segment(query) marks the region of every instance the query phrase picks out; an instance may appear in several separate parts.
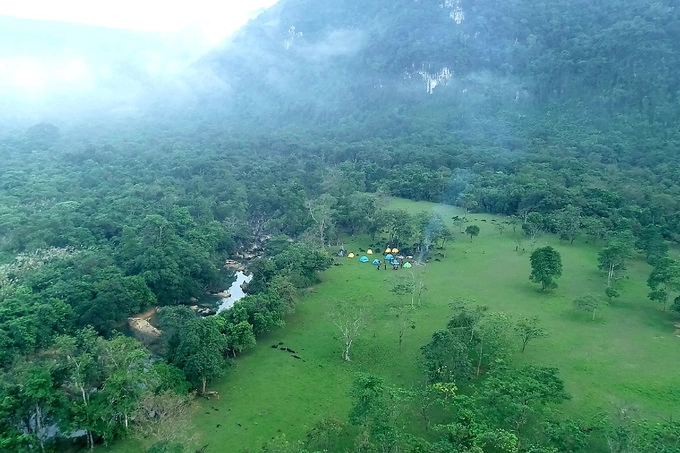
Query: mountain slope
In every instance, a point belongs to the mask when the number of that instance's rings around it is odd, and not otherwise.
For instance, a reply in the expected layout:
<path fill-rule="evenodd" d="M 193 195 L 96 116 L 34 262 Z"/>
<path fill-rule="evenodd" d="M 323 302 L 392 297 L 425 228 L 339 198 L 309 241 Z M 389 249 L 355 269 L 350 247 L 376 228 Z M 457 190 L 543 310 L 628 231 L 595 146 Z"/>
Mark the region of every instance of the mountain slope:
<path fill-rule="evenodd" d="M 578 0 L 555 3 L 540 3 L 524 0 L 497 2 L 486 0 L 408 0 L 361 2 L 354 0 L 283 0 L 235 35 L 232 40 L 210 57 L 211 64 L 232 87 L 230 103 L 254 118 L 271 116 L 284 123 L 297 120 L 331 125 L 340 118 L 363 114 L 367 109 L 384 113 L 396 109 L 414 109 L 422 116 L 420 107 L 469 109 L 472 114 L 481 108 L 492 114 L 501 110 L 521 111 L 527 107 L 543 109 L 555 103 L 589 109 L 596 115 L 640 114 L 649 121 L 678 119 L 678 78 L 673 76 L 680 68 L 680 9 L 670 1 L 627 2 L 620 0 L 597 2 Z"/>

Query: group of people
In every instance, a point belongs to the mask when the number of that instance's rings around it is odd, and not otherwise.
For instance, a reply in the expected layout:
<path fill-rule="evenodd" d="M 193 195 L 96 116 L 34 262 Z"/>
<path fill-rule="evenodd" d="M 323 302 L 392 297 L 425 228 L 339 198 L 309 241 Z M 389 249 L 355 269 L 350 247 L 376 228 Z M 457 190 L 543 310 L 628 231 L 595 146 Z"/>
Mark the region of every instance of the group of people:
<path fill-rule="evenodd" d="M 388 247 L 385 252 L 385 257 L 383 261 L 376 259 L 372 262 L 376 266 L 379 271 L 382 265 L 384 270 L 388 269 L 387 268 L 388 264 L 392 266 L 393 270 L 397 270 L 401 268 L 411 268 L 411 263 L 407 261 L 405 256 L 401 255 L 396 255 L 399 251 L 397 248 L 391 249 Z"/>

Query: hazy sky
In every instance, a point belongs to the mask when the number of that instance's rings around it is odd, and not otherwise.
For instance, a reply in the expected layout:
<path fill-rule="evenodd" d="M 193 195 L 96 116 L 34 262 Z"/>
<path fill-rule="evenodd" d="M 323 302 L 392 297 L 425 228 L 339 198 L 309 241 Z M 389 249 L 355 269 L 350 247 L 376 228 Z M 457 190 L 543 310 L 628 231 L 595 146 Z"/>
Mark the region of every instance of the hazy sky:
<path fill-rule="evenodd" d="M 193 71 L 191 63 L 265 9 L 275 4 L 275 0 L 0 0 L 0 16 L 79 23 L 116 29 L 163 32 L 137 42 L 124 35 L 113 35 L 113 41 L 105 41 L 109 35 L 94 34 L 92 40 L 75 41 L 67 36 L 47 44 L 43 41 L 51 32 L 42 33 L 39 25 L 32 25 L 33 35 L 22 35 L 20 46 L 13 41 L 11 31 L 0 42 L 0 115 L 42 115 L 51 112 L 77 110 L 85 105 L 133 108 L 152 89 L 162 88 L 176 96 L 192 92 L 198 87 L 205 90 L 220 81 L 211 74 Z"/>
<path fill-rule="evenodd" d="M 107 27 L 151 31 L 176 31 L 188 28 L 199 27 L 210 42 L 216 43 L 244 24 L 259 10 L 274 5 L 276 0 L 154 0 L 20 0 L 0 2 L 0 15 L 13 16 L 22 18 L 76 22 Z"/>

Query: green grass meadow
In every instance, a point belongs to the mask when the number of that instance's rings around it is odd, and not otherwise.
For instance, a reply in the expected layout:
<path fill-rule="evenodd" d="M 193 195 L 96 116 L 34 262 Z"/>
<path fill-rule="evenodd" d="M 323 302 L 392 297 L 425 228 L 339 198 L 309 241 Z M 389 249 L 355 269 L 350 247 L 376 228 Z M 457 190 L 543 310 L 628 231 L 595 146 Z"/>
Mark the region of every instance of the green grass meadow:
<path fill-rule="evenodd" d="M 651 419 L 680 417 L 680 389 L 678 385 L 680 340 L 673 332 L 678 318 L 647 299 L 646 279 L 650 269 L 641 257 L 630 264 L 627 276 L 620 281 L 621 297 L 599 311 L 596 319 L 573 310 L 572 299 L 587 293 L 604 296 L 605 276 L 596 268 L 598 247 L 579 240 L 572 246 L 547 235 L 540 238 L 536 246 L 553 245 L 562 255 L 563 275 L 556 290 L 542 294 L 539 285 L 529 282 L 529 240 L 524 240 L 525 253 L 517 252 L 510 225 L 501 236 L 491 223 L 492 216 L 472 214 L 467 224 L 477 224 L 482 232 L 473 240 L 455 230 L 455 240 L 447 245 L 445 258 L 408 270 L 377 270 L 369 263 L 363 264 L 357 259 L 335 258 L 338 263 L 322 275 L 322 283 L 307 292 L 284 328 L 259 339 L 257 347 L 244 353 L 219 381 L 210 386 L 221 394 L 220 400 L 199 400 L 193 423 L 199 446 L 207 445 L 206 452 L 233 452 L 258 451 L 266 440 L 283 434 L 290 440 L 302 439 L 309 427 L 324 416 L 345 420 L 350 405 L 347 390 L 356 372 L 369 372 L 381 376 L 390 384 L 416 388 L 424 381 L 418 366 L 421 348 L 435 330 L 443 328 L 451 314 L 450 303 L 458 298 L 472 299 L 494 311 L 502 311 L 514 318 L 537 315 L 550 336 L 530 342 L 524 354 L 519 353 L 520 339 L 515 343 L 517 361 L 557 366 L 573 398 L 562 407 L 566 413 L 587 418 L 623 405 L 635 407 L 640 415 Z M 351 351 L 352 362 L 341 360 L 341 344 L 329 314 L 336 303 L 342 299 L 359 301 L 369 314 L 369 321 Z M 401 348 L 398 343 L 399 323 L 393 308 L 410 303 L 410 296 L 394 296 L 389 290 L 398 279 L 412 279 L 411 271 L 422 272 L 426 286 L 420 307 L 414 312 L 415 329 L 407 329 Z M 452 215 L 461 214 L 456 208 L 393 199 L 390 207 L 406 209 L 413 212 L 437 210 L 450 223 Z M 344 246 L 355 253 L 369 245 L 367 238 L 354 238 Z M 296 351 L 301 360 L 270 346 L 280 342 Z M 134 451 L 135 443 L 127 442 L 115 445 L 114 451 Z"/>

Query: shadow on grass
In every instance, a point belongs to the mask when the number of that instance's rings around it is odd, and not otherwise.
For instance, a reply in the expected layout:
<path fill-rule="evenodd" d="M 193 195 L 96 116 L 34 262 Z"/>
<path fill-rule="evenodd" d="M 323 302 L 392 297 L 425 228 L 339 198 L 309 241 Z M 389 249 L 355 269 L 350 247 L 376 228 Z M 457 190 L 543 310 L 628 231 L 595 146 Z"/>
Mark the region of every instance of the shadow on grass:
<path fill-rule="evenodd" d="M 599 310 L 596 314 L 594 320 L 592 313 L 585 312 L 572 309 L 566 310 L 562 313 L 562 318 L 573 323 L 580 323 L 578 324 L 597 326 L 606 324 L 606 318 Z"/>

